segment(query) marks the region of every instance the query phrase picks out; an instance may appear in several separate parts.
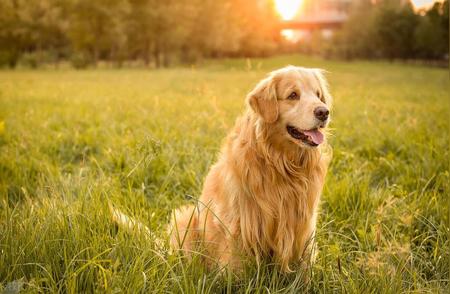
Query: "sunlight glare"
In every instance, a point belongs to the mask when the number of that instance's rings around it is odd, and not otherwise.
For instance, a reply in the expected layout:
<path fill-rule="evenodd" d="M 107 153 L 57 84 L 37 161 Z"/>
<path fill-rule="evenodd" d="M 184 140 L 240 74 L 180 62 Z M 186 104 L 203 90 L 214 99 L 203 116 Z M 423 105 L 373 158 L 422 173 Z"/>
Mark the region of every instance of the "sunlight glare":
<path fill-rule="evenodd" d="M 412 3 L 416 9 L 425 8 L 431 7 L 435 2 L 439 2 L 436 0 L 411 0 Z"/>
<path fill-rule="evenodd" d="M 290 20 L 294 18 L 298 12 L 300 8 L 302 1 L 303 0 L 275 0 L 275 5 L 276 9 L 281 16 L 284 20 Z"/>

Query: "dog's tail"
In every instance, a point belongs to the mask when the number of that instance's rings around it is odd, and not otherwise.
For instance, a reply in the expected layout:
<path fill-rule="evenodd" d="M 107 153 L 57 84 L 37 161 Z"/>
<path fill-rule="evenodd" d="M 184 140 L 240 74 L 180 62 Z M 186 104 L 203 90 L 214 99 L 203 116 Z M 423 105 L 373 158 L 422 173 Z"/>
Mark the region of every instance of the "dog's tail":
<path fill-rule="evenodd" d="M 148 240 L 152 240 L 158 246 L 156 247 L 162 248 L 164 243 L 162 239 L 157 237 L 147 226 L 142 223 L 123 213 L 123 212 L 116 208 L 109 202 L 108 204 L 111 216 L 114 223 L 118 225 L 119 228 L 121 228 L 130 233 L 136 233 L 144 236 Z"/>

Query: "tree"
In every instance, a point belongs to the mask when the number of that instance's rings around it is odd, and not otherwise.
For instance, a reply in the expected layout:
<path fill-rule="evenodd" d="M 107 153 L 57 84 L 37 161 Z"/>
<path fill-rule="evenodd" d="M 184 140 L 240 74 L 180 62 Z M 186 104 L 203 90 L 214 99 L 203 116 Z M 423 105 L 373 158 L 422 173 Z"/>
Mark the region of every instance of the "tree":
<path fill-rule="evenodd" d="M 126 43 L 126 35 L 124 32 L 123 20 L 128 8 L 128 2 L 124 0 L 98 0 L 94 1 L 88 0 L 72 0 L 67 8 L 71 11 L 69 19 L 68 34 L 73 50 L 86 55 L 93 59 L 94 65 L 100 58 L 110 58 L 113 56 L 118 56 Z"/>
<path fill-rule="evenodd" d="M 57 59 L 57 51 L 62 50 L 67 44 L 67 40 L 64 34 L 65 21 L 61 17 L 62 11 L 59 0 L 28 1 L 22 0 L 5 0 L 0 2 L 0 45 L 0 62 L 9 64 L 10 66 L 14 66 L 19 60 L 21 53 L 34 54 L 33 66 L 42 63 L 43 52 L 53 52 Z"/>
<path fill-rule="evenodd" d="M 374 31 L 375 7 L 374 2 L 370 0 L 361 0 L 353 4 L 351 8 L 349 18 L 342 30 L 335 35 L 332 43 L 327 49 L 327 54 L 341 56 L 347 59 L 358 58 L 369 58 L 381 55 L 378 49 L 374 44 L 374 40 L 375 30 Z"/>
<path fill-rule="evenodd" d="M 414 32 L 419 20 L 419 16 L 415 14 L 413 9 L 410 3 L 403 4 L 403 1 L 386 1 L 381 4 L 376 12 L 374 24 L 375 28 L 375 34 L 377 45 L 380 49 L 382 55 L 390 59 L 399 58 L 410 58 L 414 57 Z"/>
<path fill-rule="evenodd" d="M 431 9 L 426 12 L 425 16 L 421 17 L 420 22 L 415 32 L 416 48 L 419 57 L 430 59 L 442 59 L 449 51 L 449 32 L 448 28 L 449 22 L 449 13 L 448 0 L 442 3 L 436 2 Z"/>

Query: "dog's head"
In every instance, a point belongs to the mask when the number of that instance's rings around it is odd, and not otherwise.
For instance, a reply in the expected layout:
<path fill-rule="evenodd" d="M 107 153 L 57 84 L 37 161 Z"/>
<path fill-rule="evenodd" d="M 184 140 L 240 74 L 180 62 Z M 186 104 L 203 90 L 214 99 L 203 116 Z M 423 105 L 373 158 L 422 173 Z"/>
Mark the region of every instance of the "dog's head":
<path fill-rule="evenodd" d="M 247 96 L 247 101 L 251 109 L 258 117 L 260 121 L 272 129 L 272 133 L 277 135 L 283 140 L 287 140 L 303 147 L 313 148 L 319 146 L 324 140 L 324 129 L 330 121 L 331 96 L 329 94 L 326 81 L 323 75 L 323 71 L 319 69 L 312 69 L 300 67 L 289 66 L 270 73 L 268 77 L 261 81 Z"/>

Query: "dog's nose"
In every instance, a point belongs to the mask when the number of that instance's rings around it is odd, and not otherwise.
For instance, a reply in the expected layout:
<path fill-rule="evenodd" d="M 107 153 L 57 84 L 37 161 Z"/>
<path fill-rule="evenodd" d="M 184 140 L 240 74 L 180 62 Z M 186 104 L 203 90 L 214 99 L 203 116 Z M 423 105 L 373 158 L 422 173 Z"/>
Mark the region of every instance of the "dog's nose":
<path fill-rule="evenodd" d="M 322 121 L 326 121 L 328 119 L 329 111 L 326 107 L 320 106 L 314 110 L 314 114 L 316 118 Z"/>

